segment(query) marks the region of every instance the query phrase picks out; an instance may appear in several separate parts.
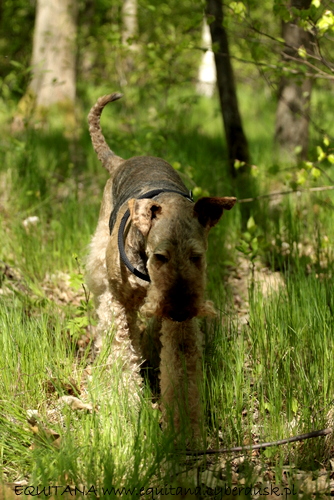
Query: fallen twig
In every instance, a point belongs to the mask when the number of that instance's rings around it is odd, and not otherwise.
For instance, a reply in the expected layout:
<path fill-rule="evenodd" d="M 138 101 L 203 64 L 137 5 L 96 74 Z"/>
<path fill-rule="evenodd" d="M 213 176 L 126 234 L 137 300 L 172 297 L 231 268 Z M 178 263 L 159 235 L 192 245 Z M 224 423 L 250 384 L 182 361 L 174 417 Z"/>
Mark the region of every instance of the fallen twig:
<path fill-rule="evenodd" d="M 226 453 L 231 453 L 257 450 L 266 448 L 304 440 L 312 438 L 321 436 L 325 436 L 332 433 L 332 428 L 325 428 L 327 429 L 318 430 L 284 439 L 276 441 L 263 443 L 252 445 L 241 446 L 229 448 L 225 448 L 217 449 L 210 450 L 186 451 L 186 455 L 204 455 Z"/>
<path fill-rule="evenodd" d="M 317 187 L 309 188 L 294 190 L 293 189 L 286 191 L 275 191 L 271 193 L 266 194 L 257 196 L 252 198 L 238 199 L 237 202 L 240 203 L 247 203 L 258 200 L 266 198 L 269 198 L 282 195 L 293 194 L 299 194 L 307 192 L 319 192 L 329 190 L 334 190 L 334 185 L 329 185 L 331 186 L 321 186 Z"/>

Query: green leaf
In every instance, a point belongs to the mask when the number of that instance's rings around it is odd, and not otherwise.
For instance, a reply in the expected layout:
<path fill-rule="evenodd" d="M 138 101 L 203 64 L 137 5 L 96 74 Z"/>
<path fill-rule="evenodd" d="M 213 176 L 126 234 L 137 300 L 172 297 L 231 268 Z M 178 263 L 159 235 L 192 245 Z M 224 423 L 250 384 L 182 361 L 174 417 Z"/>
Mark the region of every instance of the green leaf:
<path fill-rule="evenodd" d="M 324 136 L 323 142 L 326 147 L 328 147 L 330 143 L 328 136 Z"/>
<path fill-rule="evenodd" d="M 301 58 L 306 59 L 307 55 L 307 52 L 304 46 L 300 46 L 298 49 L 298 53 Z"/>
<path fill-rule="evenodd" d="M 11 60 L 10 63 L 12 66 L 18 69 L 23 69 L 24 67 L 24 65 L 20 62 L 13 60 Z"/>
<path fill-rule="evenodd" d="M 249 232 L 244 232 L 242 235 L 243 240 L 247 242 L 248 244 L 251 241 L 252 237 L 251 233 Z"/>
<path fill-rule="evenodd" d="M 234 168 L 237 170 L 243 166 L 246 164 L 244 163 L 246 162 L 242 161 L 236 159 L 234 162 Z"/>
<path fill-rule="evenodd" d="M 245 18 L 246 14 L 246 7 L 243 2 L 231 2 L 230 5 L 231 10 L 238 16 L 242 18 Z"/>
<path fill-rule="evenodd" d="M 302 161 L 302 165 L 308 170 L 311 170 L 313 167 L 314 166 L 312 162 L 308 161 L 304 161 L 303 163 Z"/>
<path fill-rule="evenodd" d="M 272 406 L 270 402 L 265 402 L 264 405 L 265 410 L 267 410 L 269 412 L 273 411 L 272 410 Z"/>
<path fill-rule="evenodd" d="M 314 167 L 313 167 L 310 173 L 313 178 L 314 179 L 318 179 L 320 177 L 321 173 L 321 172 L 318 168 Z"/>
<path fill-rule="evenodd" d="M 273 12 L 280 17 L 282 21 L 289 22 L 292 17 L 292 16 L 288 8 L 280 2 L 276 2 L 275 0 L 274 5 Z"/>
<path fill-rule="evenodd" d="M 318 160 L 319 162 L 323 161 L 326 157 L 326 155 L 324 151 L 322 150 L 321 146 L 318 145 L 317 148 Z"/>
<path fill-rule="evenodd" d="M 298 410 L 298 402 L 296 398 L 292 398 L 291 404 L 291 408 L 293 412 L 294 413 L 296 414 Z"/>
<path fill-rule="evenodd" d="M 257 226 L 256 227 L 255 221 L 252 215 L 248 220 L 247 223 L 247 227 L 248 231 L 252 233 L 253 232 L 254 232 Z"/>
<path fill-rule="evenodd" d="M 258 177 L 259 173 L 259 168 L 257 166 L 253 165 L 252 164 L 250 172 L 252 177 L 254 178 Z"/>
<path fill-rule="evenodd" d="M 82 316 L 84 317 L 78 317 L 71 319 L 67 322 L 66 327 L 69 331 L 70 335 L 73 336 L 81 333 L 81 330 L 86 328 L 89 324 L 89 321 L 87 316 Z"/>
<path fill-rule="evenodd" d="M 270 458 L 275 456 L 276 451 L 275 448 L 267 448 L 263 451 L 263 455 L 264 454 L 266 458 Z"/>
<path fill-rule="evenodd" d="M 236 249 L 242 253 L 246 255 L 248 255 L 250 252 L 248 245 L 245 241 L 242 240 L 240 243 L 240 245 L 236 246 Z"/>
<path fill-rule="evenodd" d="M 193 195 L 196 197 L 201 196 L 203 195 L 203 191 L 201 187 L 197 186 L 193 188 Z"/>
<path fill-rule="evenodd" d="M 306 182 L 307 176 L 306 170 L 302 169 L 298 172 L 297 173 L 297 177 L 296 181 L 298 185 L 302 185 Z"/>
<path fill-rule="evenodd" d="M 70 283 L 71 287 L 75 290 L 79 290 L 84 282 L 84 277 L 82 273 L 72 273 L 70 276 Z"/>
<path fill-rule="evenodd" d="M 251 243 L 251 247 L 253 251 L 253 252 L 257 252 L 259 247 L 258 242 L 258 241 L 257 237 L 256 237 L 252 239 Z"/>
<path fill-rule="evenodd" d="M 325 33 L 326 31 L 333 30 L 334 28 L 334 13 L 329 10 L 327 10 L 319 20 L 318 19 L 317 26 L 318 28 L 321 33 Z"/>

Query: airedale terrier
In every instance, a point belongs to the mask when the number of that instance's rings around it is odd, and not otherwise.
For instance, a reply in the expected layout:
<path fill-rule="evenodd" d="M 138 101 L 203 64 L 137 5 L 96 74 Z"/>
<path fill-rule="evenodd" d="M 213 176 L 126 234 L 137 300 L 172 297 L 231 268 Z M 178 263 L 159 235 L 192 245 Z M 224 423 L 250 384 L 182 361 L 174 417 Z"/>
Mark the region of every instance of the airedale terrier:
<path fill-rule="evenodd" d="M 230 210 L 236 202 L 235 197 L 204 197 L 194 203 L 179 175 L 165 160 L 156 157 L 140 156 L 124 160 L 110 150 L 101 131 L 100 116 L 105 105 L 122 97 L 119 92 L 99 98 L 90 111 L 88 118 L 92 142 L 99 159 L 110 174 L 104 192 L 97 228 L 92 240 L 87 265 L 87 283 L 95 298 L 99 321 L 96 348 L 100 349 L 102 337 L 114 327 L 115 331 L 112 343 L 112 361 L 120 360 L 123 368 L 123 380 L 136 394 L 141 384 L 140 368 L 150 355 L 150 342 L 160 343 L 160 383 L 162 406 L 165 422 L 171 419 L 177 430 L 185 417 L 190 423 L 194 433 L 198 432 L 201 416 L 200 389 L 202 354 L 202 335 L 195 317 L 215 314 L 212 303 L 204 299 L 207 239 L 209 231 L 220 219 L 224 209 Z M 146 330 L 141 329 L 138 314 L 143 318 L 152 318 Z"/>

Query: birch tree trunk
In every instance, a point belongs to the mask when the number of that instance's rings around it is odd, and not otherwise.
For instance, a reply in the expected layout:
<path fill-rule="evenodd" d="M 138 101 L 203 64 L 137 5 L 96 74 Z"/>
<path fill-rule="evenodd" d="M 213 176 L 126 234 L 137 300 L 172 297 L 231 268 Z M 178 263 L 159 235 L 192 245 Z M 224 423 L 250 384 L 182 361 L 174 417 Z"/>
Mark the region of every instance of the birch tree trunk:
<path fill-rule="evenodd" d="M 138 19 L 137 15 L 138 7 L 137 0 L 123 0 L 122 9 L 122 43 L 126 50 L 122 55 L 118 65 L 118 70 L 120 77 L 120 82 L 121 86 L 126 86 L 135 68 L 135 61 L 134 63 L 135 54 L 138 50 L 138 43 L 134 39 L 138 34 Z"/>
<path fill-rule="evenodd" d="M 282 76 L 279 89 L 279 97 L 276 115 L 275 139 L 281 156 L 286 158 L 295 159 L 297 156 L 303 159 L 307 158 L 309 133 L 309 121 L 310 105 L 312 86 L 312 78 L 300 76 Z M 287 23 L 283 23 L 282 29 L 285 46 L 282 56 L 288 67 L 291 58 L 299 58 L 298 49 L 302 47 L 309 53 L 313 52 L 311 33 L 305 31 L 299 27 L 296 19 Z M 290 6 L 300 9 L 306 9 L 310 7 L 311 0 L 291 0 Z"/>
<path fill-rule="evenodd" d="M 123 0 L 122 11 L 122 20 L 123 24 L 122 31 L 122 43 L 127 44 L 128 39 L 130 39 L 138 34 L 137 8 L 137 0 Z M 132 43 L 129 47 L 135 48 Z"/>
<path fill-rule="evenodd" d="M 236 160 L 247 163 L 249 163 L 248 143 L 244 133 L 241 118 L 239 111 L 233 70 L 231 62 L 227 34 L 223 25 L 223 9 L 222 0 L 207 0 L 206 5 L 206 15 L 210 29 L 215 59 L 218 90 L 228 149 L 229 162 L 231 173 L 235 176 L 237 172 L 234 166 Z"/>
<path fill-rule="evenodd" d="M 35 99 L 35 108 L 47 108 L 54 104 L 74 104 L 76 89 L 75 63 L 76 59 L 76 19 L 77 9 L 76 0 L 37 0 L 37 5 L 33 43 L 32 65 L 33 77 L 29 88 Z"/>
<path fill-rule="evenodd" d="M 214 56 L 212 49 L 211 36 L 209 27 L 206 21 L 204 19 L 202 30 L 202 43 L 206 51 L 202 56 L 198 74 L 198 81 L 196 87 L 197 92 L 201 95 L 209 97 L 213 96 L 216 85 L 216 70 Z"/>

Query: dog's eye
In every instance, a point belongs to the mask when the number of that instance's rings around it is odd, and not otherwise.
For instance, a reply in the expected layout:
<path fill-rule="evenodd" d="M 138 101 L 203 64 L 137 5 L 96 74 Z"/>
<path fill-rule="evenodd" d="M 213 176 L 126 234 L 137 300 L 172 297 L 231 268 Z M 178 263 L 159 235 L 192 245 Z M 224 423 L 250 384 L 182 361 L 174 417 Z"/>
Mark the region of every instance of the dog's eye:
<path fill-rule="evenodd" d="M 166 255 L 157 253 L 153 255 L 155 256 L 155 258 L 158 262 L 162 264 L 167 263 L 169 259 L 168 258 Z"/>
<path fill-rule="evenodd" d="M 196 265 L 200 264 L 201 262 L 202 256 L 200 255 L 195 254 L 190 256 L 190 261 Z"/>

